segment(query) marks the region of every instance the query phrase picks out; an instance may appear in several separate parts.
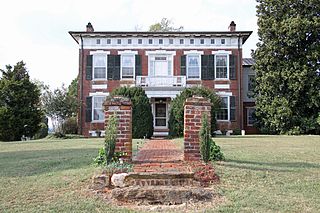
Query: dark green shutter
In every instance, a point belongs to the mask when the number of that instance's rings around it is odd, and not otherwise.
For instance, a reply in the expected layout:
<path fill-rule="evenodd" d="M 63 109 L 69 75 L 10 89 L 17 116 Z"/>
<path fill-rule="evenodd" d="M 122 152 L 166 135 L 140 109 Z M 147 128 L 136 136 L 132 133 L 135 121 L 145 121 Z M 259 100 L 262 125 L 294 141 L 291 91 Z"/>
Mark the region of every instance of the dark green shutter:
<path fill-rule="evenodd" d="M 86 123 L 87 122 L 91 122 L 92 118 L 92 97 L 88 96 L 87 98 L 86 96 L 86 101 L 85 116 L 86 114 L 85 118 Z"/>
<path fill-rule="evenodd" d="M 182 55 L 180 61 L 180 75 L 182 76 L 186 76 L 186 55 Z"/>
<path fill-rule="evenodd" d="M 208 70 L 209 80 L 213 80 L 215 79 L 214 75 L 215 77 L 214 73 L 215 69 L 214 71 L 214 55 L 209 55 L 208 58 Z"/>
<path fill-rule="evenodd" d="M 142 76 L 142 69 L 141 60 L 141 56 L 139 55 L 135 55 L 135 76 Z"/>
<path fill-rule="evenodd" d="M 93 59 L 92 55 L 87 55 L 86 60 L 86 80 L 92 80 L 92 65 Z"/>
<path fill-rule="evenodd" d="M 121 64 L 120 66 L 121 62 L 121 57 L 122 56 L 118 55 L 113 56 L 115 57 L 115 61 L 114 66 L 115 64 L 114 69 L 113 76 L 113 80 L 120 80 L 120 74 Z"/>
<path fill-rule="evenodd" d="M 229 55 L 229 74 L 230 78 L 228 79 L 232 80 L 236 80 L 236 55 Z"/>
<path fill-rule="evenodd" d="M 235 121 L 236 119 L 236 100 L 235 96 L 230 96 L 230 121 Z"/>
<path fill-rule="evenodd" d="M 107 78 L 108 80 L 112 80 L 113 79 L 114 67 L 115 59 L 114 55 L 108 55 L 107 64 Z"/>

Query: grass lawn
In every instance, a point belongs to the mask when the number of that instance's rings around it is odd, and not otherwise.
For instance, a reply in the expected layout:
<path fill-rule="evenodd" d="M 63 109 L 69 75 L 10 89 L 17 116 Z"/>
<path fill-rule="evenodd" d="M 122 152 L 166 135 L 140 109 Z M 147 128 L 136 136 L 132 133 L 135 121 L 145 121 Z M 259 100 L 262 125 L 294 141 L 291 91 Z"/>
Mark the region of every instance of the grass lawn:
<path fill-rule="evenodd" d="M 216 163 L 215 166 L 222 182 L 217 186 L 219 192 L 226 198 L 226 202 L 217 207 L 214 211 L 221 212 L 319 212 L 320 206 L 320 136 L 250 136 L 240 137 L 213 138 L 222 148 L 226 158 L 225 162 Z M 96 196 L 88 193 L 87 188 L 91 177 L 98 168 L 92 167 L 92 158 L 97 155 L 98 148 L 102 147 L 103 139 L 71 139 L 69 140 L 42 140 L 26 142 L 14 142 L 8 143 L 0 142 L 0 212 L 128 212 L 129 210 L 112 207 Z"/>

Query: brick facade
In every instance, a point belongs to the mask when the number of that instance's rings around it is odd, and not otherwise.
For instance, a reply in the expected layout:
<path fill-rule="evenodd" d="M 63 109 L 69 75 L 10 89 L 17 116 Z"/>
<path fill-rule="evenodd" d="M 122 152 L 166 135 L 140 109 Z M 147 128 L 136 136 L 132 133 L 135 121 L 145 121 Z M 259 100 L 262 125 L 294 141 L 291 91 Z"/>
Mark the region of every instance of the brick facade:
<path fill-rule="evenodd" d="M 108 121 L 111 115 L 116 114 L 117 120 L 117 128 L 116 147 L 115 151 L 118 152 L 125 152 L 126 156 L 124 158 L 125 161 L 131 161 L 132 159 L 132 104 L 130 100 L 130 99 L 122 97 L 113 97 L 115 98 L 108 99 L 104 102 L 105 116 L 105 123 L 106 127 L 108 125 Z"/>
<path fill-rule="evenodd" d="M 208 116 L 209 126 L 211 122 L 211 105 L 210 101 L 202 97 L 193 96 L 192 98 L 188 98 L 185 103 L 184 110 L 184 159 L 187 161 L 197 161 L 201 159 L 200 152 L 200 147 L 199 134 L 201 126 L 202 126 L 201 121 L 203 113 L 206 113 Z"/>

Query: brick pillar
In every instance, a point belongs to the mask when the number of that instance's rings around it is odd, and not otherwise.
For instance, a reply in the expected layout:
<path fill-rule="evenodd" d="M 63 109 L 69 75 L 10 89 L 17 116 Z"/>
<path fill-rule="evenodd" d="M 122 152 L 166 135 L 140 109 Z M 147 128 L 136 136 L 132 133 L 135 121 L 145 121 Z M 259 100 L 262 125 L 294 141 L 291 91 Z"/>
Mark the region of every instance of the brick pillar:
<path fill-rule="evenodd" d="M 126 157 L 123 159 L 126 161 L 131 161 L 132 159 L 132 104 L 129 98 L 119 96 L 117 97 L 113 97 L 108 99 L 104 102 L 105 112 L 105 126 L 107 126 L 109 119 L 109 117 L 115 113 L 117 117 L 118 125 L 117 129 L 116 146 L 115 151 L 117 152 L 121 151 L 127 153 Z"/>
<path fill-rule="evenodd" d="M 207 113 L 208 117 L 208 122 L 210 126 L 211 120 L 211 103 L 205 98 L 197 96 L 193 96 L 192 98 L 187 98 L 185 102 L 184 109 L 184 159 L 187 161 L 198 161 L 201 159 L 200 150 L 199 131 L 200 133 L 202 113 Z"/>

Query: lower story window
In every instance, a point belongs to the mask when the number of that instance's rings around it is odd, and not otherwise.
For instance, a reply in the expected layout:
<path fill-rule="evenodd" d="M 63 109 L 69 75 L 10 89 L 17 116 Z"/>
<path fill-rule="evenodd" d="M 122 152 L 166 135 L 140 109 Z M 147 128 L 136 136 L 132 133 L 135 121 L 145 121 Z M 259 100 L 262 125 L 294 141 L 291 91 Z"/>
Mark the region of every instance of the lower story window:
<path fill-rule="evenodd" d="M 92 104 L 93 110 L 92 108 L 93 115 L 93 119 L 91 120 L 96 121 L 102 121 L 104 120 L 104 116 L 103 103 L 105 99 L 105 96 L 93 96 L 93 106 Z"/>
<path fill-rule="evenodd" d="M 253 126 L 255 122 L 254 114 L 255 112 L 255 108 L 247 108 L 247 126 Z"/>
<path fill-rule="evenodd" d="M 221 108 L 217 113 L 217 120 L 229 120 L 228 105 L 228 97 L 221 97 L 222 102 L 222 106 Z"/>

